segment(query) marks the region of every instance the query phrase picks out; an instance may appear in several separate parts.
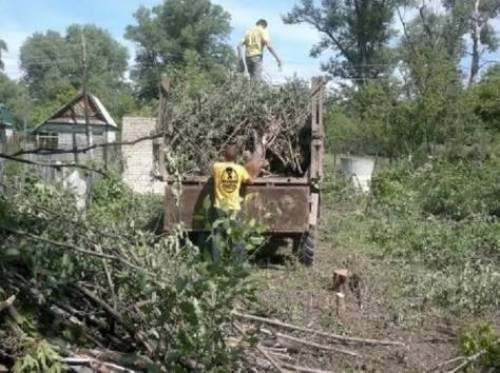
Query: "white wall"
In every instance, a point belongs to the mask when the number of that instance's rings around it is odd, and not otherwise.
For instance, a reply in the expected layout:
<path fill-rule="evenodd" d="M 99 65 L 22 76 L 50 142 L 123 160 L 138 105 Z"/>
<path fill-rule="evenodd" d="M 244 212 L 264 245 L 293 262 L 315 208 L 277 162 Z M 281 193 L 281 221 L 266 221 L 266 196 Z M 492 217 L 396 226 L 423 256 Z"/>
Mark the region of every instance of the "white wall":
<path fill-rule="evenodd" d="M 136 192 L 143 194 L 151 193 L 158 194 L 163 194 L 165 190 L 165 184 L 153 178 L 154 163 L 153 150 L 153 140 L 145 140 L 133 145 L 122 145 L 122 152 L 124 163 L 124 169 L 123 178 L 126 184 Z M 127 142 L 135 140 L 142 137 L 149 136 L 156 128 L 156 118 L 132 117 L 123 117 L 122 136 L 122 142 Z"/>

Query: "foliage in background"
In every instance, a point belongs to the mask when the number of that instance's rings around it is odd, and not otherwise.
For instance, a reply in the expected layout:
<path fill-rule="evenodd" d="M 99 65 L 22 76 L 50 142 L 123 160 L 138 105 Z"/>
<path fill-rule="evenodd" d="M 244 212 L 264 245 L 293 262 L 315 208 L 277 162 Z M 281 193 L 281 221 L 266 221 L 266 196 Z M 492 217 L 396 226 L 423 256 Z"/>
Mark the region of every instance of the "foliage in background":
<path fill-rule="evenodd" d="M 462 54 L 463 45 L 456 25 L 450 24 L 449 17 L 425 11 L 421 17 L 406 25 L 400 48 L 400 71 L 404 80 L 384 79 L 370 82 L 361 87 L 340 87 L 333 92 L 329 113 L 327 117 L 327 130 L 329 147 L 337 152 L 349 152 L 383 156 L 394 159 L 406 156 L 436 155 L 441 157 L 443 148 L 453 148 L 458 157 L 474 151 L 481 153 L 486 138 L 497 134 L 488 132 L 487 128 L 494 129 L 497 125 L 496 111 L 498 98 L 497 75 L 494 66 L 473 89 L 466 90 L 461 84 L 461 74 L 458 68 L 458 62 Z"/>
<path fill-rule="evenodd" d="M 403 1 L 393 0 L 360 0 L 348 1 L 344 0 L 322 1 L 317 5 L 311 0 L 301 0 L 283 19 L 285 23 L 290 24 L 307 23 L 316 29 L 321 36 L 321 41 L 312 48 L 311 55 L 317 57 L 326 51 L 331 50 L 336 53 L 335 57 L 331 57 L 328 62 L 322 65 L 322 69 L 335 77 L 350 79 L 356 84 L 365 84 L 371 79 L 383 76 L 391 70 L 394 55 L 389 46 L 389 42 L 395 31 L 391 27 L 395 9 Z"/>
<path fill-rule="evenodd" d="M 500 132 L 500 105 L 497 104 L 500 102 L 500 64 L 494 64 L 484 75 L 480 83 L 473 87 L 472 93 L 476 98 L 476 100 L 474 109 L 476 114 L 485 123 L 488 128 L 493 129 Z"/>
<path fill-rule="evenodd" d="M 396 258 L 409 269 L 400 273 L 404 294 L 419 298 L 421 302 L 430 301 L 460 313 L 492 311 L 500 305 L 500 273 L 497 269 L 500 263 L 500 223 L 498 219 L 500 197 L 498 163 L 489 162 L 479 165 L 473 161 L 456 162 L 440 160 L 428 162 L 416 168 L 414 164 L 405 163 L 379 174 L 373 183 L 373 200 L 370 207 L 371 226 L 369 238 L 379 247 L 379 254 Z"/>
<path fill-rule="evenodd" d="M 137 85 L 139 97 L 144 100 L 149 100 L 158 96 L 158 85 L 162 73 L 172 73 L 176 71 L 196 72 L 207 73 L 206 77 L 211 81 L 219 79 L 224 75 L 234 56 L 232 49 L 227 43 L 227 39 L 231 30 L 230 21 L 230 15 L 219 5 L 214 4 L 209 0 L 167 0 L 151 9 L 141 6 L 135 14 L 137 24 L 128 26 L 126 34 L 126 38 L 136 43 L 138 47 L 135 67 L 132 71 L 132 77 Z"/>
<path fill-rule="evenodd" d="M 2 59 L 2 53 L 3 51 L 7 51 L 8 49 L 7 45 L 4 40 L 0 39 L 0 70 L 3 70 L 4 68 L 4 63 Z"/>
<path fill-rule="evenodd" d="M 29 95 L 26 87 L 22 84 L 11 79 L 4 73 L 0 71 L 0 104 L 3 104 L 14 116 L 14 127 L 18 130 L 23 130 L 24 120 L 29 118 L 29 114 L 28 110 L 29 108 Z"/>
<path fill-rule="evenodd" d="M 85 37 L 89 82 L 89 90 L 98 96 L 113 115 L 119 118 L 126 112 L 134 109 L 134 104 L 131 100 L 132 91 L 125 79 L 125 73 L 128 67 L 128 50 L 115 40 L 108 31 L 93 25 L 70 25 L 63 36 L 58 32 L 49 30 L 44 33 L 38 32 L 29 37 L 22 45 L 20 53 L 21 68 L 24 72 L 23 79 L 29 91 L 32 102 L 30 120 L 33 124 L 37 124 L 43 120 L 55 110 L 61 102 L 66 103 L 81 87 L 83 76 L 82 45 L 82 33 Z"/>
<path fill-rule="evenodd" d="M 475 83 L 481 68 L 481 63 L 485 52 L 494 52 L 498 50 L 499 44 L 499 39 L 491 22 L 499 15 L 500 9 L 500 3 L 496 0 L 444 0 L 443 5 L 448 9 L 451 14 L 451 18 L 461 36 L 465 36 L 470 38 L 470 52 L 468 53 L 471 57 L 469 72 L 469 85 Z"/>

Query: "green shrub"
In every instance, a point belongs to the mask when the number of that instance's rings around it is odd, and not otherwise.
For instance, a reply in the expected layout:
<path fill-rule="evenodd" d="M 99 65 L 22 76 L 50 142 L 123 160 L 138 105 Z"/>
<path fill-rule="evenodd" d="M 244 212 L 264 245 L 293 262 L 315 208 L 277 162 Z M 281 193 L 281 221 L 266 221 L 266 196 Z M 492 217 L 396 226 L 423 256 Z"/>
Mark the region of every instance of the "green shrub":
<path fill-rule="evenodd" d="M 186 360 L 195 361 L 205 371 L 233 371 L 238 363 L 239 346 L 229 346 L 226 341 L 231 333 L 231 311 L 237 302 L 254 300 L 254 289 L 246 265 L 234 265 L 230 260 L 217 265 L 202 260 L 200 249 L 189 241 L 185 232 L 179 229 L 168 235 L 157 235 L 143 224 L 155 213 L 152 204 L 126 190 L 118 180 L 104 179 L 95 187 L 90 208 L 83 212 L 76 208 L 74 198 L 57 186 L 47 186 L 35 180 L 27 181 L 22 188 L 9 188 L 1 200 L 0 215 L 0 294 L 19 293 L 17 307 L 21 313 L 36 309 L 34 330 L 23 330 L 28 335 L 42 336 L 47 332 L 54 333 L 69 346 L 95 347 L 94 338 L 103 341 L 111 349 L 148 355 L 156 364 L 170 371 L 183 371 Z M 89 321 L 85 328 L 80 329 L 63 324 L 53 329 L 54 316 L 50 311 L 55 301 L 59 305 L 70 305 L 77 317 Z M 229 241 L 259 239 L 255 225 L 250 224 L 228 232 Z M 119 322 L 102 307 L 84 296 L 81 287 L 89 289 L 111 309 L 115 308 L 124 321 Z M 29 357 L 19 360 L 20 365 L 37 372 L 37 361 Z M 33 286 L 39 294 L 34 300 L 29 291 Z M 0 328 L 0 349 L 2 346 L 2 324 Z M 140 340 L 145 340 L 150 347 L 146 348 Z M 249 242 L 250 247 L 259 242 Z M 97 255 L 106 255 L 105 260 Z"/>
<path fill-rule="evenodd" d="M 415 167 L 412 163 L 402 162 L 378 174 L 373 183 L 373 202 L 369 211 L 368 239 L 378 247 L 378 255 L 396 259 L 408 269 L 401 272 L 398 281 L 403 295 L 428 300 L 459 313 L 466 312 L 486 312 L 500 306 L 500 274 L 497 269 L 500 264 L 500 223 L 497 219 L 499 178 L 498 168 L 492 163 L 478 165 L 472 162 L 452 162 L 438 160 Z"/>
<path fill-rule="evenodd" d="M 464 354 L 469 357 L 476 357 L 468 367 L 470 372 L 479 371 L 484 371 L 493 372 L 500 369 L 500 336 L 496 330 L 489 324 L 480 324 L 478 325 L 472 325 L 465 330 L 460 337 L 460 347 Z"/>

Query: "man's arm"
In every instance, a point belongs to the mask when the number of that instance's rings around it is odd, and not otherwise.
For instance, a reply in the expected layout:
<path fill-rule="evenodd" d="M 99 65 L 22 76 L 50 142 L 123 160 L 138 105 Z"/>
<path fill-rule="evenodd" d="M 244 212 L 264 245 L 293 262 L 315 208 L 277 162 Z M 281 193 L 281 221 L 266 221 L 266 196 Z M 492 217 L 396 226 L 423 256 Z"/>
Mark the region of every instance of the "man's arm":
<path fill-rule="evenodd" d="M 245 39 L 241 39 L 243 40 L 238 44 L 237 48 L 238 66 L 238 71 L 242 73 L 243 73 L 246 71 L 246 67 L 245 62 L 243 56 L 243 47 L 245 44 Z"/>
<path fill-rule="evenodd" d="M 261 172 L 264 165 L 266 161 L 265 160 L 257 159 L 252 159 L 246 163 L 244 167 L 248 174 L 248 180 L 244 182 L 247 183 L 252 183 L 258 176 Z"/>
<path fill-rule="evenodd" d="M 242 60 L 243 52 L 244 41 L 243 41 L 239 43 L 237 47 L 237 52 L 238 60 Z"/>
<path fill-rule="evenodd" d="M 272 46 L 270 42 L 266 42 L 266 44 L 265 44 L 267 48 L 273 56 L 275 59 L 277 63 L 280 68 L 282 67 L 282 62 L 274 48 Z"/>

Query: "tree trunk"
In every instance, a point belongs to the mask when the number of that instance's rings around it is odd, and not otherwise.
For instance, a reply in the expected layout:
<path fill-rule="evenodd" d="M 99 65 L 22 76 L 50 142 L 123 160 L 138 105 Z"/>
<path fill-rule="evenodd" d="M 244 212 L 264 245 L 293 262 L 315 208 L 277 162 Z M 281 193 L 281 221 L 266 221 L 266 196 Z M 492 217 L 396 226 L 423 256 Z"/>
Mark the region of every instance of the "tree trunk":
<path fill-rule="evenodd" d="M 480 6 L 480 0 L 475 0 L 474 8 L 474 12 L 472 22 L 471 39 L 472 37 L 472 52 L 470 72 L 469 81 L 469 87 L 473 85 L 476 81 L 479 72 L 480 66 L 480 53 L 481 55 L 480 46 L 481 25 L 479 8 Z"/>

